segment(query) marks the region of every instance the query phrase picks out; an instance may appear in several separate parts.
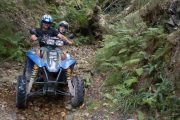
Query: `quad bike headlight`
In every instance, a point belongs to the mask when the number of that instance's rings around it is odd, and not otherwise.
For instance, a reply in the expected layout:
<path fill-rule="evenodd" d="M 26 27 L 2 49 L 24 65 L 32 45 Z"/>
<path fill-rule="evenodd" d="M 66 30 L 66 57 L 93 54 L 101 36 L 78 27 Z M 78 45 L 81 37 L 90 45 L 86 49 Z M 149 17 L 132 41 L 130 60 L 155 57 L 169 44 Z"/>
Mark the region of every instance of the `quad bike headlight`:
<path fill-rule="evenodd" d="M 50 45 L 54 45 L 55 43 L 55 41 L 51 39 L 47 39 L 46 44 Z"/>
<path fill-rule="evenodd" d="M 57 47 L 58 46 L 63 46 L 64 43 L 62 42 L 64 41 L 58 40 L 56 42 Z"/>

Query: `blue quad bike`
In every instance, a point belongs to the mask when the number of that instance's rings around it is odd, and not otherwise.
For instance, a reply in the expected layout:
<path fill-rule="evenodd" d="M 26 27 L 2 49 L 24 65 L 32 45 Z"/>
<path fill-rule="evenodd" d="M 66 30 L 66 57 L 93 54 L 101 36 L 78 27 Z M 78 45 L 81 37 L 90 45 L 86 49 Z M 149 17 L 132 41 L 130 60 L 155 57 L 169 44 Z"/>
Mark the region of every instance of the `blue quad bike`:
<path fill-rule="evenodd" d="M 28 98 L 32 96 L 53 95 L 58 96 L 69 96 L 72 106 L 77 107 L 82 105 L 84 101 L 84 91 L 85 93 L 84 83 L 79 77 L 70 73 L 71 72 L 70 68 L 75 66 L 76 62 L 76 61 L 70 54 L 66 59 L 62 60 L 60 56 L 63 54 L 63 51 L 58 47 L 63 45 L 63 41 L 59 40 L 58 38 L 50 37 L 44 37 L 46 38 L 41 38 L 44 44 L 45 44 L 49 47 L 45 48 L 47 49 L 43 48 L 40 51 L 40 57 L 36 54 L 36 50 L 34 49 L 29 50 L 26 55 L 27 58 L 25 64 L 23 72 L 23 74 L 19 76 L 17 81 L 16 96 L 16 104 L 17 108 L 26 108 L 28 104 Z"/>

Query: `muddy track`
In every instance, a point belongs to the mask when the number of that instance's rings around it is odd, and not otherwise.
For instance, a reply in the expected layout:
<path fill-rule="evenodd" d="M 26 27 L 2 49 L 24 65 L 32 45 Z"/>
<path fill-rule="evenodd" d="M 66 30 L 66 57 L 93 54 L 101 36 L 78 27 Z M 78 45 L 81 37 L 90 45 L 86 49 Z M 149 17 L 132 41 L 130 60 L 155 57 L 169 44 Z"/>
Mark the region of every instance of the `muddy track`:
<path fill-rule="evenodd" d="M 17 77 L 22 71 L 23 66 L 20 64 L 15 63 L 11 62 L 6 62 L 2 64 L 1 63 L 0 72 L 0 120 L 64 120 L 65 116 L 72 112 L 70 112 L 65 109 L 64 99 L 60 97 L 56 98 L 43 97 L 39 97 L 30 99 L 28 108 L 24 110 L 20 110 L 16 108 L 15 103 L 15 94 L 16 81 Z M 92 70 L 92 66 L 91 64 L 93 60 L 95 55 L 95 51 L 96 47 L 94 46 L 80 46 L 78 47 L 72 46 L 65 49 L 69 50 L 68 51 L 74 55 L 78 62 L 78 63 L 75 69 L 76 73 L 82 77 L 82 78 L 86 75 L 90 74 L 91 68 Z"/>

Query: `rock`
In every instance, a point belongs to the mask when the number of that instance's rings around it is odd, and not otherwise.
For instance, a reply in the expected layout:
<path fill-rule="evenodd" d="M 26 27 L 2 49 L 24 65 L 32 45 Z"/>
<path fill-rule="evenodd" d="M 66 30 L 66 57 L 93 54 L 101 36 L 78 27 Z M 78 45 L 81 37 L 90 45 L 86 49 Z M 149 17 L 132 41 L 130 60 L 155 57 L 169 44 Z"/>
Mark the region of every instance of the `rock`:
<path fill-rule="evenodd" d="M 5 105 L 1 104 L 0 105 L 0 110 L 3 111 L 5 110 Z"/>
<path fill-rule="evenodd" d="M 85 113 L 84 115 L 85 117 L 89 117 L 89 113 Z"/>
<path fill-rule="evenodd" d="M 80 110 L 81 109 L 85 108 L 85 104 L 84 103 L 80 106 Z"/>
<path fill-rule="evenodd" d="M 103 103 L 103 107 L 105 107 L 109 105 L 108 103 Z"/>
<path fill-rule="evenodd" d="M 65 112 L 61 112 L 61 116 L 64 118 L 66 115 L 66 113 Z"/>
<path fill-rule="evenodd" d="M 67 115 L 64 120 L 74 120 L 74 115 Z"/>
<path fill-rule="evenodd" d="M 77 110 L 74 108 L 71 110 L 74 112 Z"/>
<path fill-rule="evenodd" d="M 96 111 L 98 108 L 99 107 L 95 107 L 92 109 Z"/>
<path fill-rule="evenodd" d="M 111 115 L 114 115 L 114 112 L 110 112 Z"/>
<path fill-rule="evenodd" d="M 31 102 L 28 103 L 30 107 L 31 106 L 34 104 Z"/>
<path fill-rule="evenodd" d="M 45 110 L 45 111 L 49 111 L 50 109 L 46 107 Z"/>
<path fill-rule="evenodd" d="M 73 108 L 71 104 L 67 104 L 65 107 L 67 111 L 68 110 L 72 111 Z"/>
<path fill-rule="evenodd" d="M 34 107 L 34 111 L 37 112 L 38 112 L 40 108 L 38 107 Z"/>
<path fill-rule="evenodd" d="M 25 120 L 27 119 L 23 116 L 21 116 L 20 115 L 19 120 Z"/>

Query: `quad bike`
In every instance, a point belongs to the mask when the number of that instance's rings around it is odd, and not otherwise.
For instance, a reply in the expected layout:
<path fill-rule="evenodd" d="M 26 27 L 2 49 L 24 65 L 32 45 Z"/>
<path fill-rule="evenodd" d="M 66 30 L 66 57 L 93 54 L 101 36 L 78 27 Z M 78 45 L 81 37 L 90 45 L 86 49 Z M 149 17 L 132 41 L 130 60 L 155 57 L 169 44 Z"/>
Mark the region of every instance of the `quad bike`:
<path fill-rule="evenodd" d="M 29 50 L 26 55 L 27 58 L 25 64 L 23 74 L 19 76 L 17 81 L 16 96 L 16 106 L 19 108 L 26 108 L 28 104 L 28 98 L 32 96 L 48 95 L 63 96 L 69 96 L 72 106 L 77 107 L 82 105 L 84 101 L 84 84 L 83 82 L 78 76 L 72 75 L 71 71 L 71 67 L 73 67 L 76 63 L 76 61 L 71 55 L 67 56 L 67 58 L 63 60 L 60 56 L 63 54 L 62 50 L 58 48 L 58 47 L 63 45 L 62 41 L 61 41 L 57 38 L 53 37 L 49 37 L 45 36 L 47 37 L 41 38 L 38 39 L 43 39 L 42 42 L 48 46 L 46 49 L 41 49 L 40 56 L 40 57 L 36 54 L 36 50 L 34 49 Z"/>

